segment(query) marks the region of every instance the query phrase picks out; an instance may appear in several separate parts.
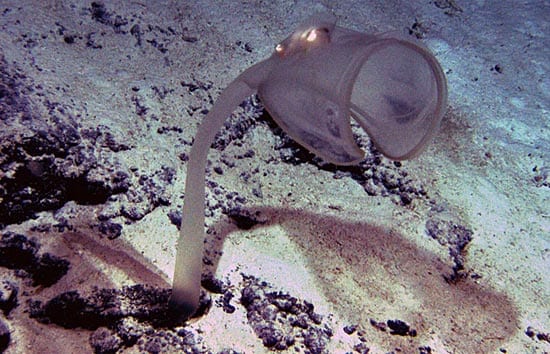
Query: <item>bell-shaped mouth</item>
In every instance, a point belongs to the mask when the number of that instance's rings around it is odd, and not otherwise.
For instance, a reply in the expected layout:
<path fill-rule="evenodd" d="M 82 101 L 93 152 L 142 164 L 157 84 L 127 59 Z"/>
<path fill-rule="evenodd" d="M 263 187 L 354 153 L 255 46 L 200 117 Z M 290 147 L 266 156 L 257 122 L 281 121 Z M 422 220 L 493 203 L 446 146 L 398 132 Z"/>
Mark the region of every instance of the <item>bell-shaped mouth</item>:
<path fill-rule="evenodd" d="M 351 96 L 350 109 L 351 115 L 366 131 L 377 147 L 387 157 L 397 160 L 407 159 L 418 155 L 429 140 L 437 130 L 446 107 L 447 91 L 445 76 L 440 66 L 431 53 L 415 43 L 394 38 L 385 38 L 371 44 L 371 49 L 366 51 L 366 58 L 356 77 Z"/>

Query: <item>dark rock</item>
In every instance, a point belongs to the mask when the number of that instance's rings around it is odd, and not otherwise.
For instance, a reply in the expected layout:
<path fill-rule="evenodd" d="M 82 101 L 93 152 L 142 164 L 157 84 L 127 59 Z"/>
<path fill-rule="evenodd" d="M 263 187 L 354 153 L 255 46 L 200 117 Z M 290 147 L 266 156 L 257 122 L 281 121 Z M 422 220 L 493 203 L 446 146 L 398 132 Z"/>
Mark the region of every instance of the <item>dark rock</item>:
<path fill-rule="evenodd" d="M 103 204 L 111 195 L 125 192 L 129 186 L 127 173 L 114 166 L 117 161 L 105 160 L 105 156 L 97 153 L 100 149 L 109 149 L 114 152 L 128 149 L 126 145 L 115 142 L 113 136 L 105 126 L 98 127 L 96 132 L 80 128 L 81 117 L 76 117 L 71 114 L 76 109 L 48 99 L 41 86 L 33 86 L 32 81 L 20 74 L 16 68 L 9 67 L 3 56 L 0 57 L 0 229 L 9 224 L 20 223 L 34 217 L 37 212 L 58 209 L 70 200 L 82 204 Z"/>
<path fill-rule="evenodd" d="M 113 354 L 117 352 L 122 346 L 122 341 L 117 335 L 107 328 L 101 327 L 94 331 L 90 336 L 89 342 L 93 349 L 95 354 Z"/>
<path fill-rule="evenodd" d="M 109 239 L 113 239 L 117 238 L 121 235 L 122 231 L 122 225 L 109 221 L 105 221 L 98 224 L 97 228 L 101 234 L 105 235 Z"/>
<path fill-rule="evenodd" d="M 235 351 L 234 349 L 224 349 L 216 353 L 219 354 L 243 354 L 243 353 Z"/>
<path fill-rule="evenodd" d="M 419 354 L 431 354 L 432 352 L 432 348 L 428 346 L 422 346 L 418 348 L 419 350 Z"/>
<path fill-rule="evenodd" d="M 362 354 L 367 354 L 370 352 L 370 348 L 363 342 L 356 344 L 353 348 L 355 352 Z"/>
<path fill-rule="evenodd" d="M 11 337 L 10 332 L 8 327 L 4 322 L 2 318 L 0 318 L 0 353 L 4 352 L 8 347 L 10 343 Z"/>
<path fill-rule="evenodd" d="M 31 269 L 37 261 L 37 254 L 39 247 L 35 241 L 29 239 L 23 235 L 10 232 L 2 233 L 0 240 L 0 266 L 12 269 Z"/>
<path fill-rule="evenodd" d="M 258 224 L 262 223 L 258 218 L 258 216 L 252 214 L 248 211 L 244 209 L 240 208 L 233 208 L 228 211 L 227 215 L 231 218 L 238 228 L 244 230 L 248 230 Z"/>
<path fill-rule="evenodd" d="M 372 326 L 381 331 L 385 331 L 387 330 L 387 326 L 386 323 L 377 321 L 375 319 L 371 318 L 369 321 Z"/>
<path fill-rule="evenodd" d="M 9 315 L 10 311 L 17 306 L 17 302 L 18 288 L 15 283 L 8 280 L 2 280 L 0 283 L 0 309 L 5 316 Z"/>
<path fill-rule="evenodd" d="M 322 353 L 333 334 L 329 325 L 319 320 L 321 316 L 315 313 L 313 305 L 281 292 L 273 292 L 269 286 L 253 277 L 243 275 L 245 284 L 241 292 L 241 304 L 247 309 L 247 318 L 257 336 L 261 339 L 264 346 L 278 350 L 287 350 L 294 346 L 303 346 L 308 353 Z"/>
<path fill-rule="evenodd" d="M 233 115 L 224 123 L 224 127 L 217 133 L 216 138 L 212 146 L 214 148 L 222 152 L 231 142 L 242 140 L 249 130 L 250 130 L 256 125 L 256 118 L 260 116 L 262 112 L 262 107 L 254 103 L 254 98 L 247 98 L 240 106 L 246 110 L 248 114 L 243 114 Z"/>
<path fill-rule="evenodd" d="M 538 330 L 531 326 L 530 327 L 529 325 L 524 333 L 531 338 L 535 338 L 540 341 L 544 341 L 550 343 L 550 333 L 546 332 L 547 333 Z"/>
<path fill-rule="evenodd" d="M 136 318 L 132 317 L 126 317 L 121 319 L 117 325 L 116 331 L 120 337 L 123 341 L 125 346 L 130 347 L 137 343 L 138 339 L 146 332 L 146 328 L 144 328 L 143 324 L 139 322 Z"/>
<path fill-rule="evenodd" d="M 223 304 L 223 308 L 224 312 L 228 313 L 232 313 L 235 312 L 236 308 L 230 303 L 232 299 L 234 296 L 231 292 L 227 291 L 229 292 L 224 293 L 222 304 Z"/>
<path fill-rule="evenodd" d="M 95 329 L 108 323 L 105 318 L 105 316 L 98 311 L 99 305 L 81 297 L 77 291 L 69 291 L 61 294 L 46 303 L 40 314 L 41 321 L 46 323 L 51 322 L 56 324 L 65 328 L 78 328 Z M 36 317 L 37 313 L 31 313 L 31 317 Z M 105 306 L 108 310 L 110 306 Z M 109 304 L 113 306 L 114 304 Z"/>
<path fill-rule="evenodd" d="M 345 326 L 343 329 L 344 332 L 349 335 L 353 334 L 356 330 L 358 326 L 356 325 L 347 325 L 349 326 Z"/>
<path fill-rule="evenodd" d="M 130 22 L 128 20 L 118 15 L 115 15 L 107 10 L 105 6 L 101 1 L 91 3 L 90 11 L 92 19 L 102 24 L 112 27 L 116 33 L 124 33 L 126 32 L 121 28 L 126 25 Z"/>
<path fill-rule="evenodd" d="M 134 318 L 140 322 L 146 322 L 155 327 L 170 326 L 181 324 L 174 319 L 168 306 L 168 298 L 170 293 L 169 289 L 161 289 L 140 284 L 119 289 L 96 289 L 88 296 L 84 297 L 76 291 L 71 291 L 60 294 L 44 304 L 36 302 L 31 305 L 31 317 L 43 323 L 54 323 L 65 328 L 82 328 L 95 330 L 100 327 L 109 327 L 121 320 L 130 317 Z M 198 316 L 205 313 L 211 305 L 211 299 L 202 292 Z"/>
<path fill-rule="evenodd" d="M 66 260 L 60 258 L 49 253 L 45 253 L 42 255 L 37 255 L 40 247 L 36 241 L 28 239 L 25 235 L 8 232 L 1 235 L 0 244 L 0 266 L 5 267 L 10 269 L 23 270 L 31 277 L 35 286 L 39 285 L 47 287 L 53 285 L 62 277 L 66 274 L 71 264 Z"/>
<path fill-rule="evenodd" d="M 216 294 L 220 294 L 224 293 L 224 288 L 228 287 L 226 286 L 225 286 L 223 281 L 215 278 L 212 274 L 207 274 L 209 275 L 204 275 L 201 280 L 201 285 L 207 290 L 211 292 Z"/>
<path fill-rule="evenodd" d="M 32 272 L 33 284 L 48 287 L 54 284 L 65 275 L 68 271 L 70 267 L 69 261 L 60 258 L 49 253 L 44 253 L 39 259 L 36 265 Z"/>
<path fill-rule="evenodd" d="M 464 267 L 466 252 L 466 248 L 473 238 L 473 231 L 453 221 L 433 219 L 429 219 L 426 223 L 426 233 L 432 238 L 438 241 L 441 245 L 445 246 L 449 249 L 449 253 L 454 263 L 452 274 L 443 276 L 448 283 L 454 283 L 468 276 Z"/>
<path fill-rule="evenodd" d="M 406 323 L 403 321 L 399 320 L 395 319 L 397 320 L 389 320 L 388 319 L 387 324 L 391 331 L 390 333 L 393 334 L 397 335 L 401 335 L 403 336 L 409 334 L 410 326 Z"/>
<path fill-rule="evenodd" d="M 172 210 L 168 212 L 168 218 L 169 218 L 171 223 L 177 227 L 180 228 L 182 220 L 182 215 L 180 211 Z"/>

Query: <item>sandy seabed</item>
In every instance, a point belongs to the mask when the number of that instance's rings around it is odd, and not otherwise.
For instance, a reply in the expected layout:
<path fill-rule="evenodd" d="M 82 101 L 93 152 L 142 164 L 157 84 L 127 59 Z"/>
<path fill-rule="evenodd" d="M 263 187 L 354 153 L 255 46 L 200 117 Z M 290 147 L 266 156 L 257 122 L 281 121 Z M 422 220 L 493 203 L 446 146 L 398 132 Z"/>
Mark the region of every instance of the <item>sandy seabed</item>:
<path fill-rule="evenodd" d="M 327 6 L 315 1 L 242 2 L 238 1 L 158 2 L 4 1 L 0 5 L 0 351 L 7 353 L 262 353 L 271 351 L 317 353 L 550 353 L 549 104 L 550 100 L 549 2 L 479 1 L 340 1 Z M 423 154 L 414 160 L 395 163 L 376 153 L 363 131 L 353 128 L 367 157 L 357 167 L 337 167 L 323 163 L 291 140 L 274 123 L 255 96 L 244 101 L 219 134 L 209 156 L 207 180 L 207 235 L 203 284 L 203 314 L 185 325 L 170 322 L 165 306 L 173 270 L 187 159 L 197 126 L 221 92 L 241 71 L 270 55 L 276 43 L 288 35 L 303 20 L 318 11 L 334 12 L 341 26 L 369 33 L 397 31 L 416 37 L 432 50 L 447 74 L 450 103 L 438 134 Z"/>

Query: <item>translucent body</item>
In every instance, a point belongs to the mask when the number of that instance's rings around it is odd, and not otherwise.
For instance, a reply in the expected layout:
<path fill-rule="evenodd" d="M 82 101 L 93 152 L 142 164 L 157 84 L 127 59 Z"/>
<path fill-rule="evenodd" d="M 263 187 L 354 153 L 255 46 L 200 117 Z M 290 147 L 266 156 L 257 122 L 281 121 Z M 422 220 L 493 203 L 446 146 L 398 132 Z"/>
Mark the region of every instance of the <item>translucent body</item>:
<path fill-rule="evenodd" d="M 350 124 L 350 115 L 360 124 L 383 154 L 395 160 L 411 158 L 418 154 L 437 130 L 446 106 L 447 90 L 445 77 L 439 64 L 433 55 L 417 42 L 392 35 L 369 35 L 335 26 L 335 20 L 332 16 L 317 15 L 302 23 L 293 34 L 277 45 L 271 57 L 247 69 L 226 88 L 200 126 L 191 151 L 187 171 L 184 207 L 170 304 L 181 318 L 188 318 L 197 308 L 199 301 L 204 235 L 205 166 L 210 145 L 225 120 L 246 97 L 257 92 L 267 110 L 284 131 L 302 145 L 325 160 L 340 165 L 355 164 L 363 158 L 363 152 L 354 141 Z"/>

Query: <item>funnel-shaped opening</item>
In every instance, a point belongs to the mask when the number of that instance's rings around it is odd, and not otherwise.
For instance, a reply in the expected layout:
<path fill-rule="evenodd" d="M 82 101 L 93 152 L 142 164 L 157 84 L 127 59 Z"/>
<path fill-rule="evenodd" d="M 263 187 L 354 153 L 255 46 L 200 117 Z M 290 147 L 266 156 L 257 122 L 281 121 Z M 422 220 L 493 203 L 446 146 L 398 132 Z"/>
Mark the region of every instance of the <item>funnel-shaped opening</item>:
<path fill-rule="evenodd" d="M 403 40 L 389 38 L 373 43 L 366 59 L 356 77 L 352 92 L 350 108 L 352 115 L 365 130 L 382 153 L 390 158 L 399 160 L 413 157 L 419 153 L 437 129 L 445 110 L 447 93 L 446 82 L 442 69 L 432 54 L 419 45 Z"/>

